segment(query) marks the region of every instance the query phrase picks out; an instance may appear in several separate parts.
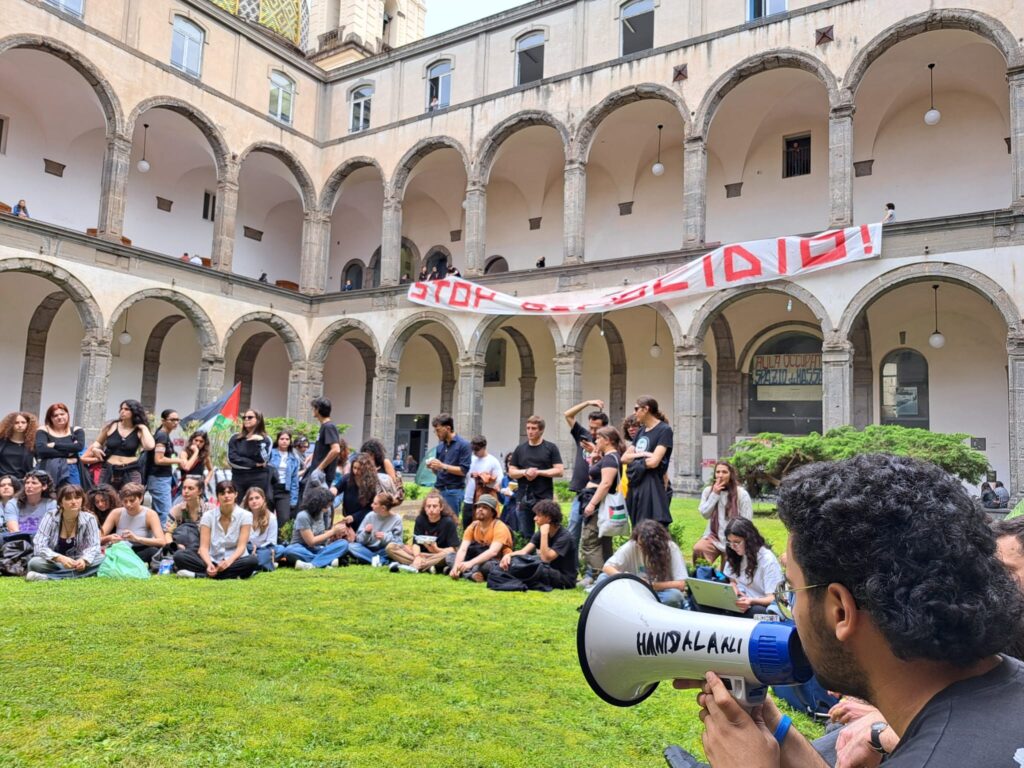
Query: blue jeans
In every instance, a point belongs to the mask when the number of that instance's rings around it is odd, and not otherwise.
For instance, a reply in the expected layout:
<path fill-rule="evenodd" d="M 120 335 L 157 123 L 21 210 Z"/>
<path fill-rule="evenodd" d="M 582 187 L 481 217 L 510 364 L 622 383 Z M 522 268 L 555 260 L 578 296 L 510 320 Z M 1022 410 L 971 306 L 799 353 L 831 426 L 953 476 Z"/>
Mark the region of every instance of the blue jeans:
<path fill-rule="evenodd" d="M 267 545 L 257 549 L 254 553 L 259 563 L 261 570 L 266 571 L 273 571 L 276 558 L 275 553 L 276 549 L 275 545 Z"/>
<path fill-rule="evenodd" d="M 465 488 L 458 489 L 447 489 L 439 490 L 442 497 L 456 515 L 457 521 L 462 507 L 463 500 L 465 495 Z"/>
<path fill-rule="evenodd" d="M 81 571 L 66 568 L 53 561 L 40 557 L 32 557 L 28 564 L 28 571 L 42 573 L 52 580 L 92 577 L 96 576 L 105 557 L 101 557 Z"/>
<path fill-rule="evenodd" d="M 584 521 L 579 502 L 578 495 L 573 498 L 571 505 L 568 528 L 576 547 L 577 552 L 579 552 Z"/>
<path fill-rule="evenodd" d="M 171 508 L 171 490 L 173 477 L 149 477 L 147 481 L 147 488 L 150 492 L 153 510 L 156 511 L 160 519 L 161 525 L 165 524 Z"/>
<path fill-rule="evenodd" d="M 299 561 L 308 562 L 317 568 L 326 568 L 333 560 L 343 557 L 349 550 L 349 542 L 343 539 L 328 544 L 314 551 L 302 544 L 296 543 L 290 544 L 276 554 L 278 558 L 289 557 Z"/>
<path fill-rule="evenodd" d="M 353 558 L 366 563 L 371 563 L 374 556 L 379 556 L 382 564 L 387 564 L 389 560 L 386 554 L 386 548 L 382 547 L 378 550 L 373 550 L 357 542 L 350 544 L 348 552 Z"/>

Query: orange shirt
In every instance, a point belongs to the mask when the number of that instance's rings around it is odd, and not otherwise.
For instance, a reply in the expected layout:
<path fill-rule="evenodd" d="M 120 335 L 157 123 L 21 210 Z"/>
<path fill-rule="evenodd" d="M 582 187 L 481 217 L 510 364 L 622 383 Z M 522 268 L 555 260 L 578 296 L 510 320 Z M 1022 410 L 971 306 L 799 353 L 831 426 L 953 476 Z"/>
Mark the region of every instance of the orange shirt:
<path fill-rule="evenodd" d="M 474 521 L 465 531 L 463 541 L 470 541 L 483 546 L 488 547 L 496 540 L 501 542 L 503 546 L 500 555 L 511 553 L 513 545 L 513 538 L 510 530 L 507 525 L 496 519 L 485 531 L 478 521 Z"/>

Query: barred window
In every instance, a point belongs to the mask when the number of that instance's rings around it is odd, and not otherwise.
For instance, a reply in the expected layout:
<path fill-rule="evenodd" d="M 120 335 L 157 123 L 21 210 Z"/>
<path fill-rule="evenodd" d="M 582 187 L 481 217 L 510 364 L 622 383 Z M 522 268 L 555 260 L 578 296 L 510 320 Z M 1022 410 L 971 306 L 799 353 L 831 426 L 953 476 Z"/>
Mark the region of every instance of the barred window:
<path fill-rule="evenodd" d="M 783 174 L 783 178 L 807 175 L 811 173 L 811 135 L 784 138 Z"/>

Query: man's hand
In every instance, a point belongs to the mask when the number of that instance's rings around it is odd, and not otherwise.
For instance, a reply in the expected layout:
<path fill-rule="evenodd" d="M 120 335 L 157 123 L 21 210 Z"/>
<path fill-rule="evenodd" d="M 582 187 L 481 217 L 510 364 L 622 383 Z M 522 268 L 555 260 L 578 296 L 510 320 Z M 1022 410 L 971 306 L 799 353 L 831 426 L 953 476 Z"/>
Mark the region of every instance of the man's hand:
<path fill-rule="evenodd" d="M 530 481 L 534 480 L 538 475 L 538 468 L 530 468 L 524 469 L 524 476 Z"/>
<path fill-rule="evenodd" d="M 548 523 L 540 525 L 539 530 L 540 534 L 544 537 L 548 537 L 550 533 L 550 524 Z"/>
<path fill-rule="evenodd" d="M 829 717 L 833 722 L 846 724 L 870 714 L 877 715 L 873 721 L 880 721 L 885 719 L 878 710 L 866 702 L 854 697 L 845 697 L 829 710 Z"/>
<path fill-rule="evenodd" d="M 838 737 L 836 745 L 837 760 L 835 768 L 876 768 L 881 762 L 882 756 L 870 747 L 870 735 L 871 725 L 881 719 L 873 714 L 865 716 L 848 723 L 847 727 L 843 728 Z"/>
<path fill-rule="evenodd" d="M 436 472 L 443 464 L 436 458 L 429 458 L 426 463 L 429 470 Z"/>
<path fill-rule="evenodd" d="M 509 569 L 511 561 L 511 554 L 505 554 L 499 562 L 499 566 L 502 570 L 506 571 Z"/>

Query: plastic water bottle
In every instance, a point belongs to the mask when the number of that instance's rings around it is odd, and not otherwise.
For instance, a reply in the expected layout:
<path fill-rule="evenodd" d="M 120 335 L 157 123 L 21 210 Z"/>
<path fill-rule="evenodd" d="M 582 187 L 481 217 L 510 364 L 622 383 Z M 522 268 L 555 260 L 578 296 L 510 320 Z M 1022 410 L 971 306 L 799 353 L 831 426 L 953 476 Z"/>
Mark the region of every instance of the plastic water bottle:
<path fill-rule="evenodd" d="M 172 571 L 173 565 L 173 558 L 169 557 L 165 557 L 161 562 L 158 571 L 158 575 L 170 575 Z"/>
<path fill-rule="evenodd" d="M 371 560 L 371 565 L 376 568 L 381 566 L 381 559 L 380 555 L 374 555 Z"/>

